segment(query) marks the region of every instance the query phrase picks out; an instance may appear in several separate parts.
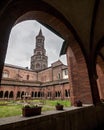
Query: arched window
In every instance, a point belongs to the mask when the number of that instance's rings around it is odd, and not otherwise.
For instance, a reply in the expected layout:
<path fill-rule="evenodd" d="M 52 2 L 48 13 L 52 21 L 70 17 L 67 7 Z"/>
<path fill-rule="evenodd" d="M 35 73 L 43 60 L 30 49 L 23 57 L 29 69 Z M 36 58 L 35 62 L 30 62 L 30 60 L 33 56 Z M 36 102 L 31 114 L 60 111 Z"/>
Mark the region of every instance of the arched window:
<path fill-rule="evenodd" d="M 35 92 L 35 97 L 39 96 L 37 94 L 39 93 Z"/>
<path fill-rule="evenodd" d="M 50 97 L 50 93 L 49 91 L 47 96 Z"/>
<path fill-rule="evenodd" d="M 29 80 L 29 75 L 27 75 L 27 80 Z"/>
<path fill-rule="evenodd" d="M 38 97 L 41 97 L 41 93 L 39 91 L 38 93 Z"/>
<path fill-rule="evenodd" d="M 56 90 L 55 95 L 55 97 L 58 97 L 58 92 Z"/>
<path fill-rule="evenodd" d="M 37 42 L 40 43 L 42 42 L 42 39 L 37 39 Z"/>
<path fill-rule="evenodd" d="M 68 75 L 68 70 L 66 70 L 68 69 L 64 70 L 65 75 Z"/>
<path fill-rule="evenodd" d="M 23 90 L 21 93 L 21 97 L 22 99 L 25 93 Z"/>
<path fill-rule="evenodd" d="M 65 90 L 65 97 L 69 97 L 70 95 L 70 90 L 68 89 L 69 90 Z"/>
<path fill-rule="evenodd" d="M 21 95 L 19 90 L 17 93 L 17 98 L 18 98 L 22 97 L 19 95 Z"/>
<path fill-rule="evenodd" d="M 36 68 L 40 68 L 40 64 L 38 62 L 36 65 Z"/>
<path fill-rule="evenodd" d="M 70 90 L 68 88 L 68 95 L 70 98 Z"/>
<path fill-rule="evenodd" d="M 58 73 L 58 79 L 61 79 L 61 75 L 62 74 Z"/>
<path fill-rule="evenodd" d="M 4 95 L 4 98 L 8 98 L 9 92 L 7 90 Z"/>
<path fill-rule="evenodd" d="M 61 96 L 61 92 L 59 91 L 57 93 L 59 98 Z"/>
<path fill-rule="evenodd" d="M 9 95 L 9 98 L 13 98 L 13 94 L 14 95 L 12 90 Z"/>
<path fill-rule="evenodd" d="M 0 91 L 0 98 L 3 98 L 3 91 Z"/>
<path fill-rule="evenodd" d="M 34 92 L 32 90 L 31 95 L 31 97 L 34 97 Z"/>
<path fill-rule="evenodd" d="M 9 71 L 8 70 L 4 70 L 2 76 L 4 78 L 8 78 L 9 76 Z"/>

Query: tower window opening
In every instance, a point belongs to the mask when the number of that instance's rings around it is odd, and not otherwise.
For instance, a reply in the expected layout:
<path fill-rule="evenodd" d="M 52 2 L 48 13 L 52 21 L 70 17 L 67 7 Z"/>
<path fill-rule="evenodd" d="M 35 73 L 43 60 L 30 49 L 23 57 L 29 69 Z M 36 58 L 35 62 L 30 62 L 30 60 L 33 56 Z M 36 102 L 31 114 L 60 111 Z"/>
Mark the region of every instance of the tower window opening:
<path fill-rule="evenodd" d="M 61 75 L 62 74 L 58 73 L 58 79 L 61 79 Z"/>

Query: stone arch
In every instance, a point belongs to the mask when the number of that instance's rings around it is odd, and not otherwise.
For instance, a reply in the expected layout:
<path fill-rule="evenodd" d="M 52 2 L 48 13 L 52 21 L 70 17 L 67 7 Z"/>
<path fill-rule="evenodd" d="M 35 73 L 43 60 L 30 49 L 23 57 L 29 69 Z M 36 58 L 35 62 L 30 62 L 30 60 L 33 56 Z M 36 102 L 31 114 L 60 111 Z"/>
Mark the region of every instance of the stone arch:
<path fill-rule="evenodd" d="M 65 91 L 65 97 L 68 97 L 68 92 L 66 88 Z"/>
<path fill-rule="evenodd" d="M 76 79 L 77 79 L 77 82 L 76 84 L 75 82 L 74 84 L 75 81 L 73 80 L 72 84 L 72 88 L 73 90 L 71 92 L 71 96 L 72 104 L 73 104 L 75 100 L 79 99 L 82 100 L 83 103 L 92 103 L 92 99 L 90 85 L 88 73 L 86 62 L 84 55 L 80 46 L 81 45 L 77 45 L 79 44 L 75 39 L 71 33 L 66 26 L 54 17 L 52 16 L 55 22 L 57 21 L 57 23 L 61 23 L 56 27 L 56 25 L 53 25 L 51 22 L 47 23 L 47 21 L 42 20 L 44 21 L 43 24 L 45 21 L 48 26 L 49 24 L 58 31 L 59 31 L 62 36 L 63 36 L 66 41 L 67 43 L 68 41 L 69 46 L 68 48 L 71 48 L 72 52 L 73 50 L 74 59 L 76 59 L 76 66 L 79 67 L 81 68 L 79 69 L 78 67 L 75 71 L 75 68 L 73 74 L 75 78 Z M 28 15 L 34 13 L 32 12 L 29 12 L 25 15 L 23 16 L 18 20 L 22 21 L 20 20 L 24 17 L 26 18 Z M 83 67 L 83 72 L 81 74 L 77 72 L 82 70 L 82 65 Z M 83 77 L 83 76 L 85 77 L 84 79 L 85 81 L 82 82 L 82 81 L 80 81 L 84 78 L 81 79 L 81 75 Z M 79 88 L 76 90 L 75 89 L 74 91 L 73 86 L 77 86 L 74 88 Z M 67 49 L 67 53 L 68 56 L 68 53 L 71 53 L 69 52 L 68 51 L 70 49 Z M 49 17 L 51 18 L 50 14 L 49 16 L 48 15 L 47 15 L 47 17 Z M 81 82 L 83 83 L 78 84 L 77 85 L 78 82 Z M 82 89 L 80 91 L 76 91 L 79 89 Z M 34 12 L 37 14 L 40 12 Z M 67 60 L 71 59 L 67 57 Z M 42 11 L 42 15 L 43 13 L 46 17 L 46 14 L 45 15 Z M 64 28 L 64 31 L 62 31 L 63 29 Z M 74 74 L 77 73 L 77 75 Z M 43 16 L 42 18 L 44 19 Z M 69 63 L 68 66 L 70 65 Z M 84 91 L 85 93 L 82 92 Z M 86 93 L 87 90 L 87 95 Z M 62 26 L 63 28 L 61 28 Z M 84 75 L 83 74 L 84 72 Z"/>
<path fill-rule="evenodd" d="M 51 98 L 52 94 L 49 90 L 48 93 L 47 97 L 50 98 Z"/>
<path fill-rule="evenodd" d="M 3 91 L 0 91 L 0 98 L 3 98 Z"/>
<path fill-rule="evenodd" d="M 35 92 L 35 97 L 36 99 L 38 95 L 37 94 L 39 93 Z"/>
<path fill-rule="evenodd" d="M 13 98 L 14 96 L 14 95 L 13 91 L 10 91 L 9 96 L 9 98 Z"/>
<path fill-rule="evenodd" d="M 61 37 L 70 44 L 70 46 L 75 54 L 75 56 L 77 60 L 77 66 L 80 67 L 80 70 L 76 69 L 76 71 L 75 73 L 75 68 L 73 73 L 71 73 L 74 77 L 74 79 L 70 81 L 72 81 L 71 91 L 72 101 L 73 103 L 75 99 L 79 99 L 80 98 L 81 100 L 84 99 L 83 102 L 86 102 L 87 95 L 88 96 L 91 98 L 91 95 L 89 94 L 85 94 L 84 97 L 86 98 L 81 97 L 78 96 L 79 94 L 77 90 L 74 89 L 77 88 L 77 89 L 79 88 L 83 90 L 80 90 L 80 95 L 85 92 L 85 88 L 88 87 L 88 92 L 90 93 L 89 85 L 90 87 L 89 81 L 87 69 L 87 67 L 85 64 L 86 63 L 85 60 L 82 60 L 85 62 L 80 62 L 81 58 L 85 56 L 84 55 L 82 52 L 81 48 L 81 42 L 76 42 L 76 40 L 73 44 L 73 39 L 80 39 L 77 34 L 75 30 L 72 26 L 62 15 L 62 14 L 52 7 L 46 3 L 41 1 L 32 1 L 34 0 L 27 1 L 21 0 L 21 2 L 17 2 L 15 5 L 15 9 L 16 8 L 14 11 L 14 1 L 11 2 L 7 9 L 6 9 L 4 14 L 2 14 L 2 17 L 6 20 L 2 22 L 1 26 L 4 33 L 1 34 L 1 38 L 3 39 L 0 39 L 3 47 L 6 48 L 7 48 L 7 43 L 9 36 L 10 31 L 13 26 L 14 25 L 25 20 L 32 20 L 34 19 L 41 23 L 50 29 L 54 32 L 59 36 Z M 81 65 L 82 65 L 81 63 L 84 63 L 84 68 L 85 66 L 83 73 L 84 71 L 84 76 L 86 80 L 81 83 L 83 84 L 78 84 L 74 83 L 75 80 L 79 78 L 81 82 L 81 80 L 80 76 L 83 76 L 83 74 L 76 75 L 74 74 L 76 73 L 78 74 L 77 71 L 81 70 Z M 79 54 L 77 57 L 77 52 L 74 52 L 74 47 L 75 49 L 77 44 L 79 46 L 77 46 L 80 51 L 81 56 L 79 58 Z M 6 51 L 5 51 L 1 53 L 3 56 L 2 60 L 4 58 Z M 67 56 L 69 52 L 67 50 Z M 70 58 L 68 56 L 68 62 Z M 70 64 L 69 62 L 68 67 Z M 82 87 L 83 85 L 84 87 L 84 88 Z M 74 46 L 75 44 L 75 48 Z M 74 88 L 72 88 L 73 86 Z M 47 12 L 49 13 L 46 13 Z M 7 14 L 9 15 L 6 15 Z M 77 59 L 78 58 L 80 59 Z M 78 83 L 78 80 L 77 81 Z M 91 103 L 91 100 L 90 101 Z"/>
<path fill-rule="evenodd" d="M 42 92 L 40 90 L 40 97 L 42 97 Z"/>
<path fill-rule="evenodd" d="M 58 95 L 57 91 L 55 91 L 55 97 L 59 96 Z"/>
<path fill-rule="evenodd" d="M 25 93 L 26 92 L 22 91 L 20 97 L 21 98 L 23 98 L 23 95 L 25 95 Z"/>
<path fill-rule="evenodd" d="M 9 91 L 5 91 L 4 96 L 4 98 L 8 98 L 9 95 Z"/>
<path fill-rule="evenodd" d="M 42 97 L 41 96 L 41 92 L 39 90 L 38 94 L 38 98 Z"/>
<path fill-rule="evenodd" d="M 17 97 L 17 99 L 21 97 L 21 92 L 19 90 L 17 93 L 16 99 Z"/>
<path fill-rule="evenodd" d="M 58 97 L 61 97 L 61 91 L 58 91 Z"/>
<path fill-rule="evenodd" d="M 32 90 L 31 95 L 31 97 L 34 98 L 34 92 Z"/>

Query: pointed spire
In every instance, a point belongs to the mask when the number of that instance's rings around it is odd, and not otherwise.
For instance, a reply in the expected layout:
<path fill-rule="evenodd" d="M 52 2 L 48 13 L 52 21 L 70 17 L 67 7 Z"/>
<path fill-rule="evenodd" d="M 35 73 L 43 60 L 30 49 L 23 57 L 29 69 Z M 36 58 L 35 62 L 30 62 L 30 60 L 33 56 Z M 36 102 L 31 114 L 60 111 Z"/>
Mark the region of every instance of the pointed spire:
<path fill-rule="evenodd" d="M 42 31 L 41 27 L 39 33 L 36 37 L 36 39 L 39 38 L 43 39 L 44 42 L 45 38 L 42 33 Z"/>
<path fill-rule="evenodd" d="M 39 35 L 40 36 L 44 36 L 42 34 L 42 30 L 40 28 Z"/>

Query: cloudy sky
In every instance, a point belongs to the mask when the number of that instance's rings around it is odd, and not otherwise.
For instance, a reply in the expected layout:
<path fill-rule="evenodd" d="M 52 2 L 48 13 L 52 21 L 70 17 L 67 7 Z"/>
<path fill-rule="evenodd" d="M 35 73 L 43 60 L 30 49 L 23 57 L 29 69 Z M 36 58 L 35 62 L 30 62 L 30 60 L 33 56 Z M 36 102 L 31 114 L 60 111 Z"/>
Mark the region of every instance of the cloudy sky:
<path fill-rule="evenodd" d="M 9 41 L 6 58 L 5 61 L 5 63 L 16 65 L 24 67 L 27 67 L 27 65 L 30 69 L 30 61 L 31 57 L 33 54 L 33 50 L 35 47 L 36 40 L 35 38 L 38 34 L 41 27 L 42 31 L 42 32 L 45 37 L 45 48 L 47 53 L 46 54 L 48 57 L 48 66 L 52 65 L 50 64 L 60 59 L 65 65 L 66 63 L 66 57 L 65 55 L 60 57 L 59 56 L 63 41 L 63 39 L 62 39 L 43 26 L 37 22 L 33 20 L 29 21 L 22 22 L 13 27 L 10 34 Z"/>

